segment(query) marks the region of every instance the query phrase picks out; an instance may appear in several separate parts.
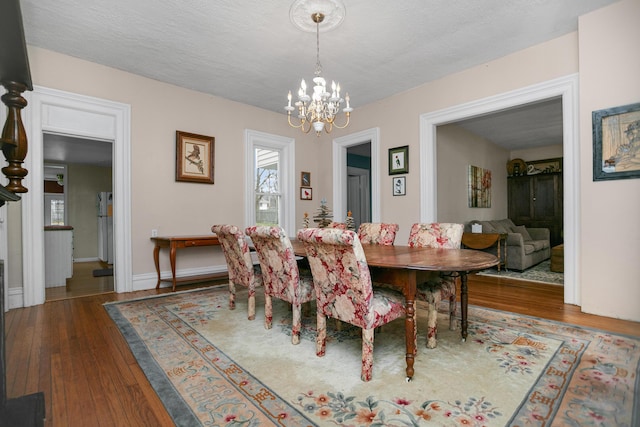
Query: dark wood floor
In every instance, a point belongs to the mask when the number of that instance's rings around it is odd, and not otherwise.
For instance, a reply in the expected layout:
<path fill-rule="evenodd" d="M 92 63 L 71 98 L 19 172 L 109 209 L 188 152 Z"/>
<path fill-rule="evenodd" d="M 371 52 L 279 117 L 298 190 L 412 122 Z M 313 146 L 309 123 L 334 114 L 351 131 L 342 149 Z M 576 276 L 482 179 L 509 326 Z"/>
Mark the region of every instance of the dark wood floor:
<path fill-rule="evenodd" d="M 101 304 L 110 301 L 123 300 L 169 292 L 168 288 L 124 294 L 108 293 L 47 302 L 39 306 L 11 310 L 6 315 L 7 394 L 9 398 L 44 391 L 46 405 L 46 426 L 172 426 L 173 422 L 136 362 L 120 332 L 107 315 Z M 640 336 L 640 323 L 601 317 L 581 313 L 578 307 L 563 304 L 563 287 L 522 282 L 509 279 L 498 279 L 480 276 L 470 278 L 470 304 L 504 310 L 632 335 Z M 191 286 L 181 286 L 180 290 L 222 283 L 218 281 Z"/>

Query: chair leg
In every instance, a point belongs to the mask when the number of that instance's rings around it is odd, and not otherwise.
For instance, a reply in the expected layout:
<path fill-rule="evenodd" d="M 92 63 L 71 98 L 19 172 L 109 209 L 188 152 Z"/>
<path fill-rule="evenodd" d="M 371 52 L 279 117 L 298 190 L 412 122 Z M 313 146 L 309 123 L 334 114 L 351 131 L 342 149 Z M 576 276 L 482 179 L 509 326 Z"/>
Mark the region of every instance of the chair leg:
<path fill-rule="evenodd" d="M 292 313 L 293 317 L 292 324 L 292 344 L 296 345 L 300 343 L 301 323 L 301 304 L 292 304 Z"/>
<path fill-rule="evenodd" d="M 229 284 L 229 309 L 234 311 L 235 307 L 236 292 L 234 283 L 230 281 Z"/>
<path fill-rule="evenodd" d="M 361 380 L 366 382 L 371 380 L 372 377 L 373 359 L 374 329 L 362 329 L 362 361 Z"/>
<path fill-rule="evenodd" d="M 316 348 L 316 355 L 320 357 L 324 356 L 326 351 L 326 316 L 325 316 L 319 312 L 317 314 L 317 325 Z"/>
<path fill-rule="evenodd" d="M 456 313 L 456 297 L 455 293 L 449 296 L 449 329 L 452 330 L 456 330 L 457 328 Z"/>
<path fill-rule="evenodd" d="M 250 320 L 254 320 L 255 318 L 255 291 L 251 292 L 250 290 L 248 300 L 248 319 Z"/>
<path fill-rule="evenodd" d="M 271 329 L 272 327 L 273 310 L 272 305 L 272 298 L 269 294 L 265 294 L 265 329 Z"/>
<path fill-rule="evenodd" d="M 435 348 L 437 344 L 437 318 L 438 312 L 437 308 L 441 300 L 441 295 L 440 290 L 435 290 L 431 292 L 431 296 L 427 302 L 427 348 Z"/>

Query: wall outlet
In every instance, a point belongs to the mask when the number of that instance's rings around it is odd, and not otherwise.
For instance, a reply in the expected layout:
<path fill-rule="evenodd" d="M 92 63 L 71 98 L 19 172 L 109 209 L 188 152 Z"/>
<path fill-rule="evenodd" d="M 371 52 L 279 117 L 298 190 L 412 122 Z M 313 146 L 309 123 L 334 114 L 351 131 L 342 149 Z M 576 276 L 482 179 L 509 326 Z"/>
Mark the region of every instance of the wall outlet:
<path fill-rule="evenodd" d="M 151 232 L 151 237 L 157 237 L 158 235 L 158 230 L 156 229 L 152 229 Z"/>

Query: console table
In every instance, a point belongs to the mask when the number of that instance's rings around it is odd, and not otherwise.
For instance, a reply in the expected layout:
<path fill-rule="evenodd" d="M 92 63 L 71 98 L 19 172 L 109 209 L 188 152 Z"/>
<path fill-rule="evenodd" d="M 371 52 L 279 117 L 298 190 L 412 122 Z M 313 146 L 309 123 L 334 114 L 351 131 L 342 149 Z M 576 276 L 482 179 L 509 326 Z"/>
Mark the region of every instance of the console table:
<path fill-rule="evenodd" d="M 497 244 L 497 257 L 499 261 L 497 265 L 498 271 L 500 271 L 501 265 L 505 265 L 506 270 L 507 252 L 507 234 L 497 233 L 463 233 L 462 240 L 463 245 L 468 248 L 481 250 L 489 248 Z M 504 242 L 504 260 L 501 256 L 501 242 Z"/>
<path fill-rule="evenodd" d="M 211 280 L 226 277 L 227 273 L 219 273 L 191 276 L 176 278 L 176 254 L 178 249 L 194 247 L 215 246 L 220 244 L 217 235 L 207 235 L 203 236 L 179 236 L 157 237 L 150 237 L 155 244 L 153 255 L 158 279 L 156 289 L 158 289 L 162 281 L 168 281 L 172 283 L 172 291 L 175 291 L 177 283 L 192 283 Z M 161 277 L 159 262 L 159 253 L 161 248 L 169 248 L 169 254 L 172 276 L 171 278 L 163 279 Z"/>

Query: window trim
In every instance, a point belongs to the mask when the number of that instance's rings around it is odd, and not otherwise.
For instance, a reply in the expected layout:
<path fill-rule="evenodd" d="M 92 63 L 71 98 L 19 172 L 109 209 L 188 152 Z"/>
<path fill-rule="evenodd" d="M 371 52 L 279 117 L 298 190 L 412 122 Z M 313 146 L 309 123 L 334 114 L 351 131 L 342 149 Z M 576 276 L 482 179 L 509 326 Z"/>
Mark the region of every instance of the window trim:
<path fill-rule="evenodd" d="M 245 157 L 246 161 L 245 168 L 245 227 L 256 223 L 255 205 L 254 200 L 255 159 L 254 152 L 255 148 L 262 148 L 280 151 L 281 155 L 281 161 L 282 225 L 288 236 L 295 236 L 295 221 L 296 215 L 295 206 L 295 139 L 248 129 L 245 129 Z"/>

